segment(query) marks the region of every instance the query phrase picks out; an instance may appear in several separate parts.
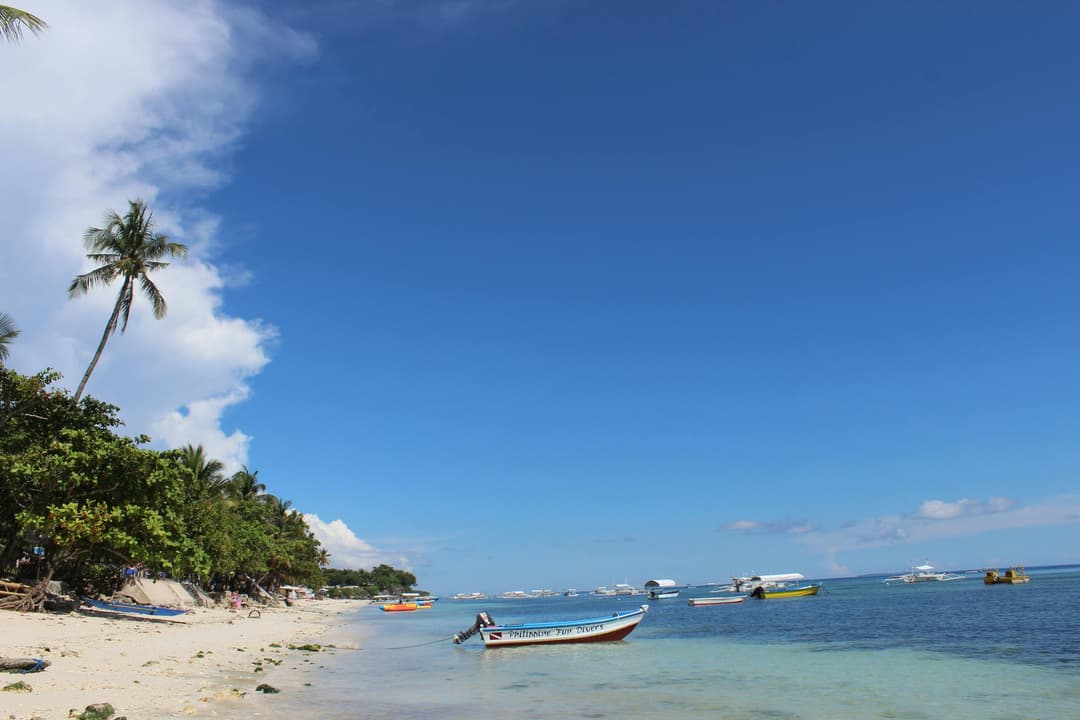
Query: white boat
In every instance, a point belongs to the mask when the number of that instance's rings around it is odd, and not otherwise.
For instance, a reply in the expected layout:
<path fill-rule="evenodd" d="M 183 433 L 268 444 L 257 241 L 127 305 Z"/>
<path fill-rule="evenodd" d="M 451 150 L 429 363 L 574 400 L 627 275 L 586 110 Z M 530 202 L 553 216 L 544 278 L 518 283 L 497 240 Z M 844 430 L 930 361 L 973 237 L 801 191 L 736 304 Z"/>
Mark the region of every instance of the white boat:
<path fill-rule="evenodd" d="M 595 596 L 613 596 L 616 594 L 615 591 L 605 586 L 601 586 L 596 588 L 591 592 Z"/>
<path fill-rule="evenodd" d="M 458 593 L 451 597 L 452 600 L 487 600 L 488 596 L 479 592 L 471 592 L 469 593 Z"/>
<path fill-rule="evenodd" d="M 784 588 L 790 583 L 804 580 L 804 576 L 800 573 L 785 573 L 779 574 L 758 575 L 732 578 L 732 591 L 750 593 L 760 587 L 767 589 L 777 589 Z"/>
<path fill-rule="evenodd" d="M 678 597 L 680 589 L 672 579 L 647 580 L 644 586 L 649 598 L 652 599 L 668 599 Z"/>
<path fill-rule="evenodd" d="M 708 597 L 692 598 L 688 599 L 688 605 L 692 607 L 735 604 L 741 603 L 745 600 L 746 596 L 740 596 L 736 597 Z"/>
<path fill-rule="evenodd" d="M 459 644 L 478 632 L 487 648 L 540 644 L 554 644 L 617 641 L 626 637 L 640 622 L 648 611 L 649 605 L 641 605 L 638 609 L 587 619 L 500 625 L 496 624 L 487 613 L 478 613 L 475 625 L 454 635 L 453 642 Z"/>
<path fill-rule="evenodd" d="M 917 566 L 913 566 L 908 574 L 892 576 L 883 581 L 886 585 L 895 582 L 911 583 L 930 582 L 938 582 L 964 579 L 963 575 L 941 572 L 935 572 L 935 568 L 931 565 L 927 564 Z"/>
<path fill-rule="evenodd" d="M 534 596 L 521 590 L 514 590 L 505 592 L 499 595 L 499 599 L 526 599 L 534 597 Z"/>

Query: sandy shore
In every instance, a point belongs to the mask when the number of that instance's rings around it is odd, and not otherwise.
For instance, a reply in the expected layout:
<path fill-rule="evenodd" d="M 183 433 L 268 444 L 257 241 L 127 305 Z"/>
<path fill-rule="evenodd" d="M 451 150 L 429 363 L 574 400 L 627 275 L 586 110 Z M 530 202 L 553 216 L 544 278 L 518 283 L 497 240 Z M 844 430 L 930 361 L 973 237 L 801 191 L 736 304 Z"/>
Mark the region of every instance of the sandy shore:
<path fill-rule="evenodd" d="M 67 718 L 71 709 L 83 710 L 88 704 L 108 702 L 130 720 L 196 716 L 271 715 L 275 696 L 254 692 L 257 685 L 265 682 L 284 691 L 302 689 L 321 653 L 288 647 L 307 644 L 336 644 L 335 653 L 350 649 L 334 633 L 344 623 L 343 615 L 358 606 L 343 601 L 306 602 L 294 608 L 264 609 L 258 618 L 249 618 L 246 608 L 235 614 L 225 609 L 196 609 L 178 618 L 146 619 L 86 611 L 68 614 L 28 614 L 0 611 L 0 656 L 45 658 L 52 664 L 43 671 L 29 674 L 0 673 L 0 687 L 23 680 L 32 688 L 32 692 L 0 692 L 0 718 L 17 720 Z"/>

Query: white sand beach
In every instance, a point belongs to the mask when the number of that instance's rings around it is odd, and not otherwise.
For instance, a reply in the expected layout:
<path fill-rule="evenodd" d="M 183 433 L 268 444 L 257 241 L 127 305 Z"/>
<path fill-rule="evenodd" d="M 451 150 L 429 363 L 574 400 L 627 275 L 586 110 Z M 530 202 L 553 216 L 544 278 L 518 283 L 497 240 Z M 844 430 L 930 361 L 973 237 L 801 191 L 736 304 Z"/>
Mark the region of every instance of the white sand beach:
<path fill-rule="evenodd" d="M 276 696 L 254 692 L 257 685 L 266 683 L 287 692 L 303 689 L 321 652 L 305 651 L 289 645 L 333 644 L 334 629 L 342 624 L 342 615 L 357 606 L 347 601 L 304 602 L 293 608 L 261 609 L 261 617 L 250 617 L 247 608 L 235 613 L 223 608 L 196 609 L 176 618 L 146 618 L 85 611 L 65 614 L 0 613 L 0 656 L 44 658 L 52 663 L 43 671 L 26 674 L 0 673 L 0 687 L 21 681 L 32 687 L 30 692 L 0 692 L 0 717 L 18 720 L 68 718 L 70 709 L 81 711 L 93 703 L 109 703 L 128 720 L 190 716 L 225 717 L 271 708 Z M 339 643 L 333 652 L 350 650 Z"/>

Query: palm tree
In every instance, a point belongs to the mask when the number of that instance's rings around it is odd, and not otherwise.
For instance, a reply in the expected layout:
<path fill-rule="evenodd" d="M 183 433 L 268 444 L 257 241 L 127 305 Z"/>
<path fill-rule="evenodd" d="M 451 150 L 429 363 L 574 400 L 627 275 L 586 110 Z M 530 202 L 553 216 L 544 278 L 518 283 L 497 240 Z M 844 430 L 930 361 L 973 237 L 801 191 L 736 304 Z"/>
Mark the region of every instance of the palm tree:
<path fill-rule="evenodd" d="M 245 464 L 241 470 L 233 474 L 224 490 L 225 494 L 231 499 L 241 502 L 253 500 L 266 490 L 266 485 L 259 482 L 257 478 L 259 471 L 250 472 Z"/>
<path fill-rule="evenodd" d="M 28 30 L 36 35 L 48 27 L 44 21 L 28 12 L 4 5 L 0 5 L 0 37 L 11 42 L 16 42 L 21 39 L 23 30 Z"/>
<path fill-rule="evenodd" d="M 143 294 L 152 305 L 155 318 L 160 319 L 166 315 L 167 305 L 160 291 L 148 277 L 150 272 L 168 267 L 169 263 L 160 261 L 164 256 L 186 258 L 187 246 L 172 242 L 164 235 L 154 232 L 153 216 L 142 200 L 129 201 L 129 212 L 122 218 L 114 211 L 106 212 L 104 228 L 88 228 L 83 236 L 88 252 L 87 257 L 102 265 L 74 278 L 69 288 L 69 297 L 80 295 L 99 285 L 108 285 L 119 277 L 123 280 L 115 305 L 95 354 L 74 396 L 75 402 L 79 400 L 110 336 L 116 331 L 118 322 L 122 318 L 121 333 L 125 332 L 134 298 L 135 284 L 139 284 Z"/>
<path fill-rule="evenodd" d="M 9 350 L 7 345 L 11 343 L 20 333 L 10 316 L 6 313 L 0 312 L 0 365 L 9 357 Z"/>
<path fill-rule="evenodd" d="M 220 491 L 225 485 L 226 481 L 223 472 L 224 466 L 221 461 L 207 457 L 202 445 L 195 446 L 189 444 L 181 448 L 181 463 L 191 474 L 197 488 L 202 492 L 208 492 L 214 490 Z"/>

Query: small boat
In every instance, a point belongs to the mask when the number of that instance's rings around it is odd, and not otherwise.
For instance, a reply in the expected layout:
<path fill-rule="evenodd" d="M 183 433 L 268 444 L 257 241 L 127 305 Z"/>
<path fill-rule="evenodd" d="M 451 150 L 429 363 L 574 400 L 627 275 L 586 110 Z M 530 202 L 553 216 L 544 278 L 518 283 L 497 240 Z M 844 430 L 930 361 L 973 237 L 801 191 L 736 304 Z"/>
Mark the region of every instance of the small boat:
<path fill-rule="evenodd" d="M 456 644 L 460 644 L 478 632 L 487 648 L 541 644 L 557 644 L 614 641 L 622 640 L 639 624 L 648 610 L 648 605 L 641 605 L 637 610 L 618 612 L 611 615 L 584 619 L 502 625 L 497 625 L 486 612 L 479 613 L 473 626 L 455 635 L 452 641 Z"/>
<path fill-rule="evenodd" d="M 746 596 L 740 596 L 736 597 L 709 597 L 689 598 L 687 604 L 691 607 L 697 607 L 717 605 L 725 605 L 742 603 Z"/>
<path fill-rule="evenodd" d="M 985 574 L 984 579 L 984 583 L 989 585 L 994 584 L 1021 584 L 1030 582 L 1030 577 L 1027 575 L 1023 566 L 1014 566 L 1009 568 L 1003 573 L 996 569 L 988 569 Z"/>
<path fill-rule="evenodd" d="M 779 574 L 771 574 L 736 577 L 732 577 L 732 584 L 727 588 L 720 591 L 750 593 L 760 587 L 768 590 L 786 587 L 787 583 L 802 581 L 805 577 L 800 573 L 783 573 Z"/>
<path fill-rule="evenodd" d="M 672 579 L 660 579 L 658 580 L 648 580 L 645 584 L 645 589 L 650 599 L 668 599 L 678 597 L 680 589 Z"/>
<path fill-rule="evenodd" d="M 186 613 L 186 609 L 167 608 L 159 606 L 96 600 L 84 597 L 82 601 L 96 609 L 105 611 L 154 616 L 177 616 Z"/>
<path fill-rule="evenodd" d="M 817 595 L 822 584 L 818 584 L 792 588 L 787 588 L 768 590 L 762 587 L 755 588 L 750 596 L 760 599 L 776 599 L 801 597 Z"/>
<path fill-rule="evenodd" d="M 379 606 L 379 609 L 385 612 L 412 612 L 422 608 L 421 604 L 413 602 L 398 602 L 396 603 L 386 603 Z M 427 603 L 426 607 L 430 609 L 431 605 Z"/>
<path fill-rule="evenodd" d="M 928 582 L 938 582 L 964 579 L 963 575 L 941 572 L 934 572 L 935 568 L 931 565 L 927 564 L 917 566 L 913 566 L 908 574 L 892 576 L 883 581 L 886 585 L 894 582 L 913 583 Z"/>

